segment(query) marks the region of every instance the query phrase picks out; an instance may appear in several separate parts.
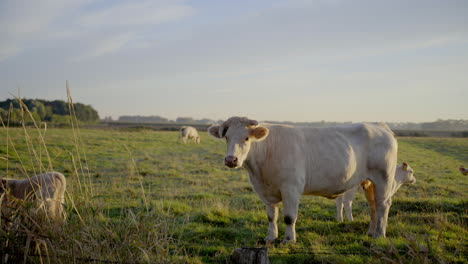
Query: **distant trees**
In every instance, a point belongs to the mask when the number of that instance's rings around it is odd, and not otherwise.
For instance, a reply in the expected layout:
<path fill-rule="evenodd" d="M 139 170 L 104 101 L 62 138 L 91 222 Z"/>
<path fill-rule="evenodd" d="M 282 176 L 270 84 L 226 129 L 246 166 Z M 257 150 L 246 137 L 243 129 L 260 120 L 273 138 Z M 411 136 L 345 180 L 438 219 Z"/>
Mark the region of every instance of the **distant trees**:
<path fill-rule="evenodd" d="M 190 124 L 194 123 L 194 119 L 190 117 L 177 117 L 176 119 L 176 123 L 183 123 Z"/>
<path fill-rule="evenodd" d="M 468 120 L 445 120 L 439 119 L 433 122 L 422 123 L 408 122 L 387 122 L 391 129 L 398 130 L 420 130 L 459 131 L 468 130 Z M 191 117 L 177 117 L 174 121 L 160 116 L 128 116 L 120 116 L 117 120 L 121 122 L 148 123 L 168 123 L 191 124 L 213 124 L 222 123 L 224 120 L 214 120 L 206 118 L 199 119 L 195 119 Z M 300 122 L 278 121 L 262 121 L 264 122 L 274 124 L 284 124 L 297 126 L 316 127 L 326 127 L 353 123 L 351 122 L 330 122 L 322 120 L 317 122 Z M 111 117 L 103 121 L 112 121 Z"/>
<path fill-rule="evenodd" d="M 58 123 L 68 123 L 70 119 L 69 112 L 69 107 L 68 103 L 60 100 L 49 101 L 40 99 L 23 99 L 21 100 L 31 113 L 34 120 L 38 122 L 43 121 Z M 11 122 L 32 121 L 29 114 L 23 112 L 18 100 L 14 99 L 8 99 L 4 101 L 0 101 L 0 116 L 4 121 L 8 120 L 8 115 L 11 107 L 12 107 L 9 119 Z M 85 105 L 81 103 L 74 103 L 73 108 L 77 119 L 82 122 L 89 123 L 93 123 L 99 121 L 99 116 L 96 110 L 89 105 Z"/>
<path fill-rule="evenodd" d="M 192 124 L 212 124 L 216 123 L 216 121 L 206 118 L 205 118 L 198 120 L 191 117 L 177 117 L 175 121 L 159 116 L 144 116 L 136 115 L 134 116 L 127 115 L 123 116 L 120 116 L 118 119 L 119 122 L 150 123 L 169 123 Z M 113 121 L 111 120 L 104 120 L 107 121 Z"/>
<path fill-rule="evenodd" d="M 421 129 L 426 130 L 468 130 L 468 120 L 451 120 L 453 119 L 446 120 L 438 119 L 438 120 L 434 122 L 422 123 L 421 125 Z"/>
<path fill-rule="evenodd" d="M 129 116 L 120 116 L 118 120 L 118 121 L 123 122 L 133 122 L 152 123 L 166 123 L 170 121 L 166 118 L 159 116 L 138 116 L 140 115 L 135 116 L 131 116 L 127 115 Z"/>

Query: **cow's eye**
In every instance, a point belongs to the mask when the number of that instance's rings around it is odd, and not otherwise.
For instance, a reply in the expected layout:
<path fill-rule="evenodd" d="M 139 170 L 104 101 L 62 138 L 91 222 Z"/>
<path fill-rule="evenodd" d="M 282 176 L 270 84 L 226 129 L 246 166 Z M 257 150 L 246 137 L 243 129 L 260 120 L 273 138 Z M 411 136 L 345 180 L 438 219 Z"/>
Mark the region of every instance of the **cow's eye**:
<path fill-rule="evenodd" d="M 249 139 L 249 137 L 247 137 L 246 136 L 245 141 L 248 141 Z"/>

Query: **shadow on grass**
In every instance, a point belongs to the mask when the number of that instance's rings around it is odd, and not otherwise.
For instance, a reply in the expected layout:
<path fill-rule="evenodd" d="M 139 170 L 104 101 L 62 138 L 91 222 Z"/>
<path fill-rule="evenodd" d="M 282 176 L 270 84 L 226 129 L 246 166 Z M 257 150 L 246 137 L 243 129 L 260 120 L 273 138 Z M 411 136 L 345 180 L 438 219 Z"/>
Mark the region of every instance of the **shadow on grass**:
<path fill-rule="evenodd" d="M 468 208 L 468 201 L 434 201 L 430 200 L 420 201 L 402 201 L 394 201 L 391 208 L 390 214 L 393 215 L 397 214 L 399 211 L 408 212 L 428 213 L 435 212 L 452 212 L 457 214 L 461 214 L 465 213 L 466 215 Z"/>

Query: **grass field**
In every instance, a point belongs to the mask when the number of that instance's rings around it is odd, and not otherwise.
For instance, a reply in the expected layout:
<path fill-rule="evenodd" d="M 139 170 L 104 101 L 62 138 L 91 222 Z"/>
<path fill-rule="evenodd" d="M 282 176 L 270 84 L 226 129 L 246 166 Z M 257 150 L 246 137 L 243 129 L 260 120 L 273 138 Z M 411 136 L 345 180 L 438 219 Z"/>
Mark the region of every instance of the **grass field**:
<path fill-rule="evenodd" d="M 242 246 L 261 246 L 268 225 L 264 205 L 252 190 L 245 169 L 231 170 L 222 165 L 226 142 L 213 140 L 205 133 L 201 133 L 201 144 L 181 144 L 177 132 L 160 132 L 148 130 L 115 130 L 81 129 L 79 136 L 76 129 L 51 129 L 41 132 L 43 143 L 37 129 L 1 128 L 0 133 L 0 176 L 16 178 L 52 169 L 64 173 L 67 178 L 67 204 L 68 222 L 60 230 L 42 229 L 29 230 L 25 229 L 3 230 L 0 236 L 3 256 L 8 253 L 10 258 L 39 262 L 48 260 L 65 263 L 102 260 L 128 263 L 143 262 L 170 263 L 226 263 L 234 248 Z M 373 240 L 366 235 L 369 220 L 367 204 L 362 193 L 357 193 L 353 208 L 355 222 L 339 223 L 335 221 L 335 201 L 320 197 L 302 196 L 297 225 L 298 244 L 285 246 L 275 244 L 269 248 L 271 263 L 464 263 L 468 261 L 468 177 L 460 174 L 457 169 L 462 165 L 468 166 L 468 139 L 456 138 L 399 138 L 399 162 L 406 161 L 414 168 L 417 181 L 416 185 L 402 187 L 395 197 L 390 213 L 386 239 Z M 279 221 L 280 237 L 284 232 L 284 224 Z"/>

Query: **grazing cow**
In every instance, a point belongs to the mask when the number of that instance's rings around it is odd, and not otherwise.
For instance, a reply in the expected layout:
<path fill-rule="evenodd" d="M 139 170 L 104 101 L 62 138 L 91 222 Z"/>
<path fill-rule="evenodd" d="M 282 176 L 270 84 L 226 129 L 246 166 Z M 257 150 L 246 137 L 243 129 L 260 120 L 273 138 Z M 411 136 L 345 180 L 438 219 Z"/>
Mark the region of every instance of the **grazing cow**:
<path fill-rule="evenodd" d="M 286 226 L 284 243 L 296 241 L 295 225 L 298 213 L 298 207 L 301 194 L 322 196 L 330 198 L 335 198 L 366 180 L 371 180 L 373 188 L 366 188 L 367 198 L 371 193 L 376 205 L 370 209 L 375 210 L 376 216 L 371 219 L 368 234 L 374 237 L 385 237 L 388 214 L 391 203 L 391 189 L 395 174 L 397 151 L 397 142 L 392 132 L 386 125 L 356 124 L 324 128 L 303 128 L 281 125 L 269 125 L 259 126 L 257 121 L 242 117 L 231 117 L 220 125 L 215 125 L 208 128 L 209 134 L 218 139 L 226 138 L 227 150 L 223 163 L 230 168 L 243 167 L 247 170 L 254 190 L 266 205 L 269 224 L 266 241 L 272 243 L 278 236 L 277 222 L 279 202 L 283 202 L 284 208 L 283 213 Z"/>
<path fill-rule="evenodd" d="M 352 208 L 352 202 L 354 198 L 355 194 L 359 187 L 358 185 L 343 194 L 336 199 L 337 217 L 337 221 L 343 221 L 343 208 L 345 213 L 345 214 L 348 221 L 353 221 Z M 412 168 L 405 162 L 396 168 L 396 172 L 395 179 L 392 186 L 391 191 L 391 197 L 395 194 L 402 185 L 413 184 L 417 181 L 413 174 L 414 172 Z M 363 186 L 367 186 L 372 183 L 367 180 L 360 184 Z"/>
<path fill-rule="evenodd" d="M 59 222 L 63 221 L 65 217 L 65 213 L 63 209 L 63 205 L 65 201 L 64 197 L 66 186 L 66 181 L 64 175 L 58 172 L 48 172 L 25 179 L 15 180 L 17 179 L 1 179 L 0 194 L 7 193 L 6 199 L 8 200 L 10 196 L 20 200 L 34 201 L 38 201 L 40 206 L 44 207 L 46 213 L 50 218 Z"/>
<path fill-rule="evenodd" d="M 197 143 L 199 144 L 200 142 L 200 138 L 197 131 L 194 127 L 188 126 L 182 126 L 180 129 L 180 137 L 184 143 L 186 143 L 190 140 L 192 140 Z"/>
<path fill-rule="evenodd" d="M 464 168 L 465 167 L 460 167 L 459 170 L 463 175 L 468 175 L 468 169 Z"/>

